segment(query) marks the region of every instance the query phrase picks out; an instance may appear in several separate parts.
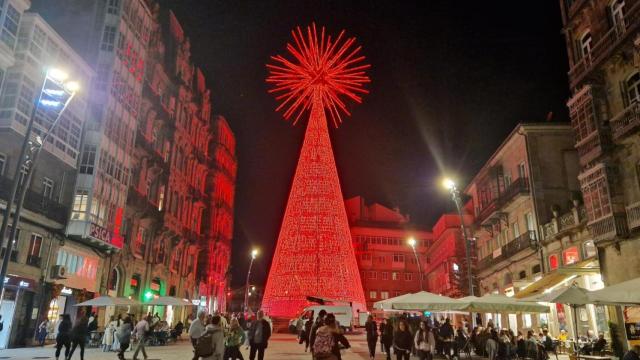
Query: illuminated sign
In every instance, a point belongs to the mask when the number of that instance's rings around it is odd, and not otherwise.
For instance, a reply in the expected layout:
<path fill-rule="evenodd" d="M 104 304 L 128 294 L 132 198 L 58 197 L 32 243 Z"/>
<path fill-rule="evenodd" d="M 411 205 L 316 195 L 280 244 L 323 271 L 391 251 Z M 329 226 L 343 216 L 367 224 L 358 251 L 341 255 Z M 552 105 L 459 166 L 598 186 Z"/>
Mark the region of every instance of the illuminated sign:
<path fill-rule="evenodd" d="M 89 236 L 102 241 L 106 243 L 110 243 L 111 234 L 110 234 L 109 230 L 91 222 L 90 227 L 90 231 Z"/>
<path fill-rule="evenodd" d="M 199 299 L 192 299 L 191 301 L 193 305 L 198 306 L 200 305 L 201 300 Z"/>
<path fill-rule="evenodd" d="M 20 281 L 19 284 L 20 287 L 28 287 L 31 285 L 28 282 L 24 281 Z"/>
<path fill-rule="evenodd" d="M 72 289 L 66 287 L 62 287 L 64 288 L 60 291 L 61 294 L 70 295 L 71 295 L 73 291 L 72 290 Z"/>

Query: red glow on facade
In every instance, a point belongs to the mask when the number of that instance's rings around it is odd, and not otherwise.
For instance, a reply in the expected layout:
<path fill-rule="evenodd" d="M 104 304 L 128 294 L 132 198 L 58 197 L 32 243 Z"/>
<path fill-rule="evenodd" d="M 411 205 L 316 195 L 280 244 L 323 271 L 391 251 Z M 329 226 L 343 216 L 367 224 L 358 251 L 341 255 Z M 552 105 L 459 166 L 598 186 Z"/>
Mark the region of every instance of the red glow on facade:
<path fill-rule="evenodd" d="M 347 113 L 344 102 L 338 97 L 345 96 L 359 102 L 360 98 L 357 93 L 367 93 L 360 86 L 369 80 L 362 71 L 369 65 L 354 66 L 364 58 L 356 56 L 360 49 L 349 50 L 355 40 L 349 39 L 339 46 L 343 33 L 334 41 L 325 36 L 323 27 L 319 40 L 314 24 L 306 30 L 309 39 L 305 40 L 299 27 L 293 34 L 296 46 L 289 44 L 287 49 L 295 58 L 297 64 L 278 56 L 272 58 L 282 65 L 270 65 L 271 74 L 267 81 L 274 84 L 273 93 L 282 93 L 276 98 L 283 101 L 277 110 L 287 108 L 284 114 L 286 119 L 296 113 L 296 122 L 306 110 L 310 109 L 310 116 L 270 271 L 265 290 L 262 305 L 269 315 L 278 317 L 293 316 L 308 304 L 307 296 L 316 296 L 351 302 L 355 308 L 365 310 L 365 300 L 352 242 L 337 171 L 328 132 L 326 109 L 336 125 L 340 122 L 338 109 Z"/>

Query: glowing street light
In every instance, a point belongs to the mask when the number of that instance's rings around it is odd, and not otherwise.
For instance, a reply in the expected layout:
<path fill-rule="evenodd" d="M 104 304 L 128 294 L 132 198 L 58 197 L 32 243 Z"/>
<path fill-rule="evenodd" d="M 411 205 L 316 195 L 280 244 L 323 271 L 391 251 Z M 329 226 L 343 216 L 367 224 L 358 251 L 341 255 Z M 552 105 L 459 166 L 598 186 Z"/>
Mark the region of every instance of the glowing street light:
<path fill-rule="evenodd" d="M 29 184 L 40 152 L 47 139 L 56 126 L 62 115 L 80 87 L 77 82 L 65 82 L 68 78 L 68 74 L 60 69 L 51 68 L 46 71 L 40 92 L 33 105 L 20 152 L 17 158 L 17 162 L 6 206 L 4 210 L 2 224 L 0 228 L 0 243 L 7 237 L 6 248 L 10 249 L 9 245 L 19 241 L 16 237 L 21 212 L 28 186 L 23 186 L 18 193 L 18 186 L 22 182 L 18 179 L 24 178 L 24 184 Z M 34 122 L 36 113 L 40 107 L 54 111 L 56 116 L 50 127 L 33 141 L 32 136 Z M 0 269 L 0 279 L 5 279 L 12 251 L 6 251 L 2 260 L 2 265 Z M 11 230 L 7 238 L 8 221 L 15 201 L 15 208 Z M 4 291 L 0 291 L 0 304 L 4 295 Z M 22 177 L 21 172 L 26 166 L 26 175 Z"/>
<path fill-rule="evenodd" d="M 453 179 L 449 178 L 445 178 L 442 183 L 443 187 L 449 191 L 452 199 L 454 201 L 460 221 L 460 225 L 463 239 L 465 244 L 465 256 L 467 268 L 467 273 L 469 293 L 470 296 L 474 296 L 474 291 L 472 273 L 471 266 L 470 251 L 471 253 L 470 244 L 470 240 L 467 235 L 466 227 L 464 223 L 464 219 L 462 211 L 462 201 L 460 192 L 457 187 L 456 183 Z"/>
<path fill-rule="evenodd" d="M 420 278 L 420 290 L 424 292 L 423 284 L 423 280 L 424 276 L 422 267 L 416 250 L 416 246 L 417 242 L 414 237 L 410 237 L 407 241 L 408 245 L 412 248 L 417 264 L 419 270 Z"/>
<path fill-rule="evenodd" d="M 248 270 L 245 287 L 244 306 L 244 311 L 247 312 L 248 308 L 248 298 L 250 294 L 249 289 L 249 281 L 253 263 L 259 253 L 258 249 L 253 248 L 251 252 L 251 258 Z"/>

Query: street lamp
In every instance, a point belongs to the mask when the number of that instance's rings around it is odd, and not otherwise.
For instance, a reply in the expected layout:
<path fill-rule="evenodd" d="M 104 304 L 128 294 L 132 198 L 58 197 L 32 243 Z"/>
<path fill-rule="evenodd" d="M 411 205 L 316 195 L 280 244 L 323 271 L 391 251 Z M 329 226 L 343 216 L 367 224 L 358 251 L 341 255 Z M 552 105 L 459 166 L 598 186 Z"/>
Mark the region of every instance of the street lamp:
<path fill-rule="evenodd" d="M 5 248 L 5 252 L 0 271 L 0 279 L 5 279 L 10 258 L 13 249 L 21 211 L 28 186 L 41 150 L 50 134 L 55 127 L 71 101 L 79 89 L 79 84 L 72 81 L 67 83 L 68 74 L 59 69 L 49 68 L 46 73 L 40 93 L 35 100 L 15 169 L 9 197 L 3 215 L 3 220 L 0 229 L 0 241 L 4 241 L 13 204 L 16 201 L 16 206 L 11 229 Z M 40 106 L 55 113 L 56 117 L 44 133 L 42 138 L 38 135 L 31 139 L 35 117 Z M 4 294 L 4 281 L 2 281 L 2 291 L 0 295 L 0 302 Z M 22 177 L 22 168 L 26 166 L 26 174 Z"/>
<path fill-rule="evenodd" d="M 420 263 L 419 257 L 416 250 L 416 246 L 417 242 L 416 242 L 415 238 L 411 237 L 407 240 L 407 242 L 412 249 L 416 260 L 419 271 L 420 277 L 420 290 L 424 292 L 423 284 L 423 280 L 424 276 L 423 275 L 423 270 Z"/>
<path fill-rule="evenodd" d="M 464 221 L 462 210 L 462 204 L 461 195 L 454 180 L 450 178 L 445 178 L 443 181 L 443 186 L 449 191 L 454 202 L 460 219 L 460 225 L 463 238 L 465 245 L 465 255 L 467 268 L 467 272 L 469 292 L 469 296 L 474 296 L 474 291 L 472 275 L 471 264 L 471 257 L 470 240 L 467 235 L 466 227 Z"/>
<path fill-rule="evenodd" d="M 251 252 L 251 258 L 248 270 L 245 287 L 244 306 L 244 312 L 246 313 L 248 309 L 249 284 L 250 276 L 252 268 L 252 265 L 254 261 L 258 254 L 258 250 L 254 248 Z"/>

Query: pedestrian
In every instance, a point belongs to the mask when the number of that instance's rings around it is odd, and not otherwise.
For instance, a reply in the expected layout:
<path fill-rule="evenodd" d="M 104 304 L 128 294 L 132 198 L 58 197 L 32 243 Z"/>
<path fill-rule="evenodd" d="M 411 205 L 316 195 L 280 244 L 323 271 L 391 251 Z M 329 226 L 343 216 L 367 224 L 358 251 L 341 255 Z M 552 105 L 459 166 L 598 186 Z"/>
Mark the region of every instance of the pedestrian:
<path fill-rule="evenodd" d="M 450 319 L 446 318 L 444 322 L 440 327 L 438 332 L 441 342 L 441 346 L 443 354 L 446 358 L 450 358 L 453 347 L 454 341 L 454 330 L 450 323 Z"/>
<path fill-rule="evenodd" d="M 375 353 L 378 337 L 378 331 L 377 324 L 374 320 L 372 315 L 369 315 L 365 324 L 366 336 L 369 352 L 369 356 L 371 360 L 375 359 Z"/>
<path fill-rule="evenodd" d="M 340 346 L 346 348 L 350 348 L 350 345 L 336 321 L 334 314 L 327 314 L 324 320 L 325 325 L 321 326 L 317 331 L 315 343 L 312 349 L 313 356 L 315 360 L 341 360 Z"/>
<path fill-rule="evenodd" d="M 388 320 L 385 327 L 384 332 L 382 336 L 382 340 L 384 347 L 386 355 L 386 360 L 391 360 L 391 350 L 393 342 L 393 336 L 394 332 L 392 320 Z"/>
<path fill-rule="evenodd" d="M 420 360 L 431 360 L 435 349 L 435 338 L 432 330 L 428 326 L 426 322 L 420 322 L 420 326 L 415 336 L 414 341 L 416 351 Z"/>
<path fill-rule="evenodd" d="M 125 360 L 124 353 L 130 345 L 131 340 L 132 328 L 132 324 L 131 319 L 128 315 L 125 318 L 117 329 L 115 336 L 119 344 L 118 352 L 117 357 L 121 360 Z"/>
<path fill-rule="evenodd" d="M 201 336 L 199 341 L 203 341 L 204 344 L 208 343 L 202 340 L 205 339 L 210 338 L 210 353 L 206 354 L 206 350 L 201 350 L 202 344 L 198 345 L 199 353 L 205 353 L 206 355 L 200 355 L 203 360 L 222 360 L 225 352 L 225 339 L 224 330 L 222 326 L 221 316 L 217 315 L 211 317 L 211 322 L 205 327 L 205 333 Z"/>
<path fill-rule="evenodd" d="M 120 342 L 117 336 L 115 336 L 115 332 L 119 329 L 123 321 L 121 316 L 123 315 L 119 314 L 116 319 L 116 320 L 111 323 L 110 322 L 110 327 L 112 324 L 115 329 L 113 339 L 113 341 L 111 345 L 110 351 L 114 351 L 119 352 L 120 350 Z"/>
<path fill-rule="evenodd" d="M 312 327 L 310 335 L 309 344 L 310 348 L 313 349 L 314 344 L 317 331 L 321 326 L 324 326 L 324 319 L 327 314 L 326 310 L 323 309 L 319 311 L 319 312 L 315 322 Z"/>
<path fill-rule="evenodd" d="M 136 348 L 133 355 L 133 360 L 137 360 L 137 356 L 141 351 L 145 360 L 148 358 L 145 347 L 145 343 L 147 339 L 148 334 L 150 331 L 150 327 L 149 322 L 151 321 L 151 317 L 148 315 L 142 318 L 136 325 L 132 333 L 138 341 Z"/>
<path fill-rule="evenodd" d="M 385 352 L 384 343 L 383 338 L 384 340 L 384 333 L 386 326 L 386 320 L 387 319 L 383 318 L 380 323 L 379 326 L 380 342 L 381 348 L 381 352 L 383 353 Z"/>
<path fill-rule="evenodd" d="M 38 328 L 37 337 L 38 342 L 41 347 L 44 346 L 47 334 L 48 334 L 49 320 L 50 319 L 46 318 L 39 324 Z"/>
<path fill-rule="evenodd" d="M 71 330 L 71 349 L 68 356 L 67 355 L 67 360 L 71 359 L 73 354 L 75 350 L 79 345 L 80 349 L 80 359 L 84 360 L 84 351 L 87 337 L 88 333 L 88 320 L 85 314 L 81 314 L 80 318 L 76 320 L 76 322 Z"/>
<path fill-rule="evenodd" d="M 204 323 L 206 316 L 206 312 L 202 311 L 199 311 L 196 319 L 192 321 L 188 331 L 194 351 L 193 360 L 198 360 L 199 356 L 197 353 L 197 342 L 200 337 L 204 334 L 205 330 L 205 323 Z"/>
<path fill-rule="evenodd" d="M 58 360 L 61 350 L 64 345 L 65 351 L 64 357 L 65 359 L 69 358 L 70 344 L 70 334 L 72 326 L 69 314 L 60 314 L 60 321 L 57 328 L 56 345 L 55 358 Z"/>
<path fill-rule="evenodd" d="M 410 331 L 406 320 L 400 319 L 398 326 L 398 330 L 394 333 L 393 340 L 393 346 L 396 357 L 397 360 L 410 360 L 411 351 L 413 342 L 413 337 Z"/>
<path fill-rule="evenodd" d="M 640 345 L 635 345 L 625 353 L 622 359 L 623 360 L 640 360 Z"/>
<path fill-rule="evenodd" d="M 250 360 L 255 360 L 256 352 L 258 356 L 258 360 L 264 360 L 264 352 L 268 345 L 268 341 L 271 335 L 271 328 L 269 323 L 264 318 L 264 314 L 262 310 L 257 311 L 257 317 L 255 322 L 253 322 L 249 331 L 249 335 L 248 335 L 250 347 Z"/>
<path fill-rule="evenodd" d="M 115 317 L 111 314 L 109 321 L 109 322 L 105 328 L 105 330 L 104 334 L 102 338 L 102 348 L 103 352 L 106 352 L 110 350 L 114 340 L 114 334 L 116 330 L 116 326 Z"/>
<path fill-rule="evenodd" d="M 240 351 L 240 346 L 244 344 L 246 336 L 244 330 L 240 326 L 239 322 L 237 318 L 233 318 L 230 323 L 230 328 L 227 337 L 225 341 L 225 351 L 224 360 L 229 360 L 230 358 L 233 360 L 239 359 L 244 360 L 244 359 Z"/>
<path fill-rule="evenodd" d="M 304 325 L 303 332 L 302 342 L 305 344 L 305 352 L 307 352 L 309 348 L 310 338 L 311 333 L 313 325 L 313 318 L 312 314 L 313 313 L 309 314 L 307 319 Z"/>

